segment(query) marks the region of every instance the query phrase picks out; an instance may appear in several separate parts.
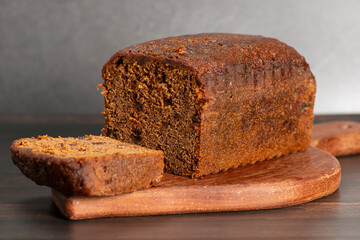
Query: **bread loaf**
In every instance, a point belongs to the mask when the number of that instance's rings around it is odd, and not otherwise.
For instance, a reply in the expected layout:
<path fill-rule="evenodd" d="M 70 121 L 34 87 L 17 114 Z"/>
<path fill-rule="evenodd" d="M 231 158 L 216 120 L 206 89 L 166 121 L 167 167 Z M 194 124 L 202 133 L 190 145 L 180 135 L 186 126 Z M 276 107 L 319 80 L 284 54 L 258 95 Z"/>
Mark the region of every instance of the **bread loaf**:
<path fill-rule="evenodd" d="M 170 173 L 191 177 L 199 177 L 294 152 L 308 148 L 310 144 L 313 116 L 313 109 L 316 87 L 314 78 L 304 58 L 291 47 L 275 39 L 258 36 L 213 33 L 172 37 L 134 45 L 119 51 L 105 64 L 102 71 L 103 83 L 103 94 L 105 98 L 105 124 L 104 133 L 112 138 L 154 149 L 163 150 L 165 155 L 165 170 Z"/>
<path fill-rule="evenodd" d="M 46 136 L 40 136 L 37 138 L 25 138 L 14 141 L 11 147 L 12 157 L 13 161 L 23 173 L 26 176 L 39 185 L 45 185 L 53 188 L 67 195 L 106 196 L 129 192 L 150 187 L 154 185 L 161 180 L 164 165 L 162 152 L 143 148 L 139 146 L 124 143 L 102 136 L 87 136 L 79 138 L 54 138 Z"/>

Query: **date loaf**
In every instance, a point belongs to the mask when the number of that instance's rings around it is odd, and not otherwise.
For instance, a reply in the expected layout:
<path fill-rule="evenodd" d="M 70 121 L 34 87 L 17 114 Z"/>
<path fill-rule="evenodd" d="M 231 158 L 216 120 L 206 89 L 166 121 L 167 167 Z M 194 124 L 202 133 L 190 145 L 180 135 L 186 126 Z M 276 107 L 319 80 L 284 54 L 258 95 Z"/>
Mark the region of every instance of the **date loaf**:
<path fill-rule="evenodd" d="M 164 151 L 166 172 L 194 178 L 269 159 L 308 148 L 310 144 L 313 118 L 313 110 L 316 87 L 314 76 L 304 58 L 293 48 L 275 39 L 261 36 L 215 33 L 207 33 L 166 38 L 134 45 L 119 51 L 103 66 L 102 75 L 104 80 L 102 93 L 105 99 L 105 127 L 103 131 L 107 136 L 126 142 Z"/>

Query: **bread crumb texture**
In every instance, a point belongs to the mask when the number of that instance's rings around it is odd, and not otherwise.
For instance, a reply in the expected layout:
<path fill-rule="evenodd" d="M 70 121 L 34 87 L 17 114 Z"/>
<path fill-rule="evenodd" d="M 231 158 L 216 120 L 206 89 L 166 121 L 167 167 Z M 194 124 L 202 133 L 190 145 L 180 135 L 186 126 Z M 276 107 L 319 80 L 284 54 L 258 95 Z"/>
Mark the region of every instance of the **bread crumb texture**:
<path fill-rule="evenodd" d="M 70 158 L 93 157 L 98 157 L 116 154 L 141 154 L 155 152 L 154 150 L 148 149 L 135 145 L 118 141 L 104 136 L 100 136 L 86 135 L 78 138 L 70 137 L 63 138 L 61 137 L 55 138 L 45 135 L 43 135 L 36 138 L 25 138 L 14 141 L 13 146 L 19 148 L 28 150 L 34 153 L 48 154 L 58 158 Z"/>

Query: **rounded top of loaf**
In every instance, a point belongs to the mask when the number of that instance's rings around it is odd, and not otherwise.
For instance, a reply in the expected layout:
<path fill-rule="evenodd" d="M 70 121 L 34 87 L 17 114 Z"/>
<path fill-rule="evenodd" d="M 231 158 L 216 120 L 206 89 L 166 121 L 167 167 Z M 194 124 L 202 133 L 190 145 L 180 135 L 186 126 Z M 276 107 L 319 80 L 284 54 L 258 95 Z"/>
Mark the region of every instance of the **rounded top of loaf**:
<path fill-rule="evenodd" d="M 122 57 L 126 57 L 137 58 L 141 61 L 154 60 L 175 65 L 186 67 L 196 71 L 200 76 L 208 74 L 215 74 L 225 71 L 228 66 L 244 65 L 248 70 L 255 69 L 264 69 L 268 66 L 272 68 L 281 67 L 285 62 L 294 65 L 302 66 L 306 69 L 309 67 L 305 60 L 295 49 L 276 39 L 260 36 L 223 33 L 200 33 L 202 34 L 186 35 L 155 40 L 133 45 L 123 49 L 114 54 L 104 67 L 110 64 L 114 64 Z"/>

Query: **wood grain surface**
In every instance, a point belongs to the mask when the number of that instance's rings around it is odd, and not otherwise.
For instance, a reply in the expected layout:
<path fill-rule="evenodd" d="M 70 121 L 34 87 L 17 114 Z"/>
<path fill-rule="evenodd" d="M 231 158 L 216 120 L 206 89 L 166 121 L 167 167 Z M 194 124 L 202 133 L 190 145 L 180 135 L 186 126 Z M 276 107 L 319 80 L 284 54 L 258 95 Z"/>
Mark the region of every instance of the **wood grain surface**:
<path fill-rule="evenodd" d="M 52 136 L 80 136 L 86 134 L 99 134 L 103 125 L 101 116 L 97 122 L 89 122 L 85 120 L 72 122 L 55 119 L 49 122 L 27 122 L 26 119 L 18 118 L 16 122 L 10 121 L 5 121 L 0 124 L 0 239 L 205 239 L 266 239 L 277 240 L 282 239 L 360 239 L 360 155 L 354 155 L 338 158 L 341 165 L 342 179 L 339 189 L 329 196 L 307 203 L 290 207 L 266 210 L 184 214 L 110 218 L 103 218 L 75 221 L 65 220 L 52 201 L 50 188 L 38 186 L 24 176 L 12 163 L 9 148 L 12 141 L 18 138 L 48 134 Z M 360 121 L 360 115 L 335 115 L 331 116 L 316 116 L 315 123 L 331 121 Z M 73 119 L 74 115 L 66 118 Z M 40 118 L 36 115 L 33 119 Z"/>
<path fill-rule="evenodd" d="M 323 150 L 330 153 L 335 156 L 343 156 L 360 153 L 360 123 L 352 121 L 333 121 L 314 125 L 312 135 L 312 146 Z"/>

